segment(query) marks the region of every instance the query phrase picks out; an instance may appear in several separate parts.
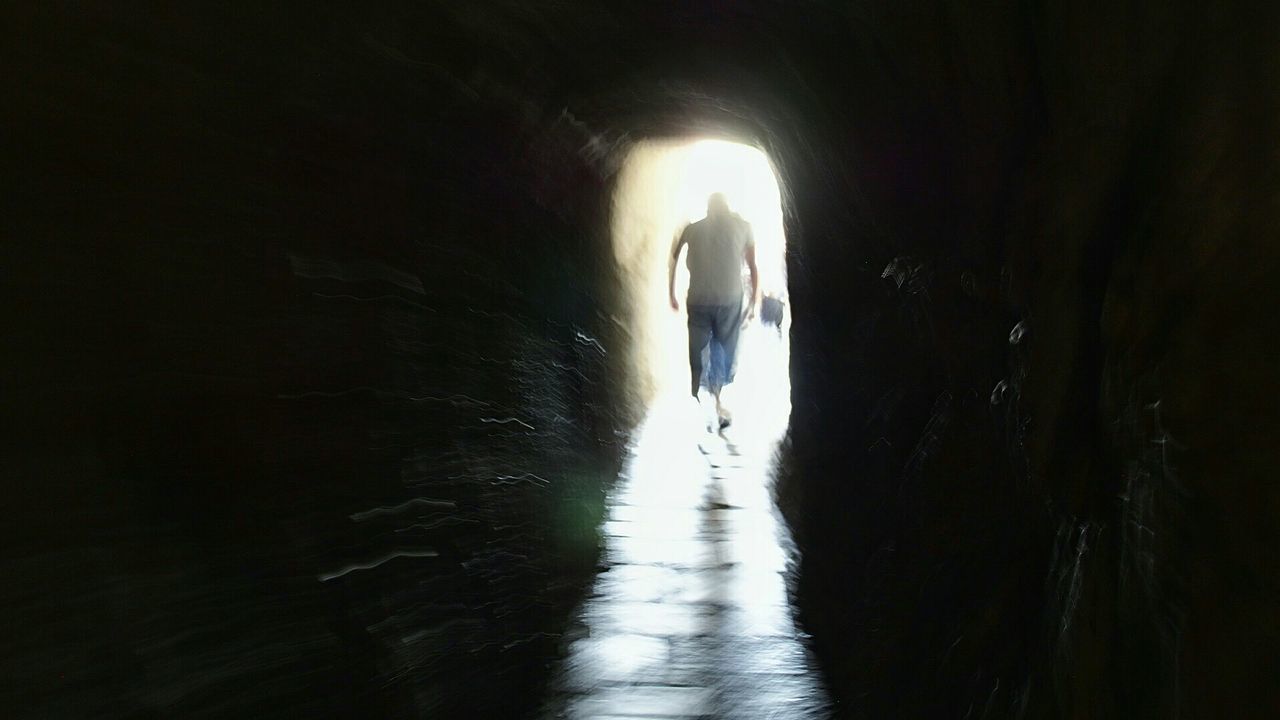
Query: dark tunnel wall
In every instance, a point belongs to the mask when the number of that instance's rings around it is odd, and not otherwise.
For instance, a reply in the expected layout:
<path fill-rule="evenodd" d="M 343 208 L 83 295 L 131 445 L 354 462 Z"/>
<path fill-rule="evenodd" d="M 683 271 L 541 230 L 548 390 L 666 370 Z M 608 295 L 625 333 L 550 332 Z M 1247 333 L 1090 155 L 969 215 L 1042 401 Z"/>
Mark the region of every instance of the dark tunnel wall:
<path fill-rule="evenodd" d="M 622 431 L 635 416 L 618 393 L 627 311 L 613 304 L 606 217 L 610 176 L 630 137 L 707 131 L 759 142 L 775 160 L 787 196 L 794 417 L 777 493 L 805 556 L 796 583 L 802 615 L 845 714 L 854 717 L 1245 717 L 1277 714 L 1276 533 L 1276 302 L 1277 10 L 1261 4 L 1116 3 L 1089 9 L 1055 3 L 742 3 L 546 6 L 430 3 L 376 11 L 106 13 L 76 16 L 33 10 L 10 25 L 9 65 L 25 72 L 11 104 L 14 241 L 3 244 L 9 390 L 5 493 L 13 538 L 4 550 L 5 606 L 19 629 L 7 706 L 47 715 L 191 717 L 228 715 L 517 716 L 528 710 L 594 558 L 595 528 Z M 320 580 L 398 552 L 409 556 Z"/>
<path fill-rule="evenodd" d="M 594 566 L 603 491 L 615 475 L 621 415 L 609 374 L 621 344 L 609 314 L 606 169 L 582 127 L 485 68 L 496 62 L 442 13 L 342 15 L 188 8 L 168 15 L 114 10 L 74 17 L 30 11 L 10 65 L 28 74 L 15 114 L 24 142 L 15 149 L 17 224 L 5 245 L 6 482 L 5 612 L 9 620 L 4 708 L 29 717 L 515 717 L 537 698 L 539 673 Z M 462 81 L 442 69 L 474 65 Z"/>
<path fill-rule="evenodd" d="M 1241 323 L 1251 307 L 1275 295 L 1275 254 L 1267 227 L 1277 209 L 1273 156 L 1277 59 L 1272 42 L 1248 28 L 1275 27 L 1273 14 L 1242 8 L 1199 11 L 1127 3 L 1104 13 L 1073 12 L 1049 5 L 982 13 L 944 4 L 931 12 L 865 11 L 856 18 L 864 38 L 829 105 L 852 109 L 839 127 L 832 173 L 854 187 L 822 195 L 823 183 L 791 176 L 804 247 L 791 272 L 797 320 L 794 329 L 793 444 L 782 496 L 806 546 L 802 590 L 808 618 L 840 687 L 857 691 L 855 705 L 869 716 L 1268 717 L 1277 709 L 1274 565 L 1274 489 L 1261 479 L 1276 461 L 1272 407 L 1264 357 L 1275 357 L 1277 328 L 1270 319 Z"/>

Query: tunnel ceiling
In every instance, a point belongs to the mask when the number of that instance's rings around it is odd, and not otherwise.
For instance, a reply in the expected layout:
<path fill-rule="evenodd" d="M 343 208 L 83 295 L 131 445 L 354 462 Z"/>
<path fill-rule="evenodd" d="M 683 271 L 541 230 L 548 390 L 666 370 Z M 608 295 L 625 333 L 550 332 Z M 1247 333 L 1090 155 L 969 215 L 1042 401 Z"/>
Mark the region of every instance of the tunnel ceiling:
<path fill-rule="evenodd" d="M 847 53 L 849 37 L 841 30 L 852 23 L 847 11 L 812 5 L 799 15 L 775 3 L 744 3 L 731 6 L 657 3 L 625 8 L 486 4 L 482 9 L 461 5 L 432 11 L 407 22 L 402 15 L 369 30 L 370 42 L 385 43 L 408 63 L 415 57 L 432 57 L 431 68 L 463 84 L 473 83 L 476 91 L 519 96 L 542 115 L 554 117 L 564 110 L 604 135 L 639 136 L 715 132 L 746 138 L 761 135 L 764 127 L 789 120 L 823 108 L 813 87 L 829 83 L 833 71 L 828 59 Z M 448 44 L 467 48 L 441 63 L 438 40 L 448 37 Z"/>

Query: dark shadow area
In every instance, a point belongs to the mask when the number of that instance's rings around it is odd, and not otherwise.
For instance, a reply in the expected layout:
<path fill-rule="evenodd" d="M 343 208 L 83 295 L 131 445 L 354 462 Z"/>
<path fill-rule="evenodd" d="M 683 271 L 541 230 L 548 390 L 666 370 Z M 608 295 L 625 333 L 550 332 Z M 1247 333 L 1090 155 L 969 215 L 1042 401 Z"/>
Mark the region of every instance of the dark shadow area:
<path fill-rule="evenodd" d="M 7 717 L 525 717 L 540 708 L 569 622 L 597 568 L 604 503 L 639 411 L 625 400 L 630 308 L 620 306 L 607 233 L 616 167 L 636 139 L 705 134 L 759 145 L 776 164 L 787 220 L 793 414 L 777 495 L 803 556 L 793 590 L 840 714 L 851 718 L 1268 718 L 1280 713 L 1277 393 L 1280 183 L 1280 8 L 1263 3 L 1115 2 L 1089 9 L 1057 3 L 562 3 L 544 6 L 505 0 L 282 9 L 198 6 L 145 10 L 32 3 L 4 11 L 6 232 L 0 247 L 4 451 L 0 610 L 8 622 L 1 707 Z"/>

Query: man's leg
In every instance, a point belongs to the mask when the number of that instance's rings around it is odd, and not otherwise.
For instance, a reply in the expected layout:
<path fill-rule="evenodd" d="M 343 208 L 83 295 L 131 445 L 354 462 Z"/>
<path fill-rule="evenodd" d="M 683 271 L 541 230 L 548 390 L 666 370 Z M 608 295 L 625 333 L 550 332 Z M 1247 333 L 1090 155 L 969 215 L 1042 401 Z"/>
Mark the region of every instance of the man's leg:
<path fill-rule="evenodd" d="M 729 306 L 719 306 L 715 315 L 713 334 L 715 342 L 719 344 L 722 367 L 722 373 L 720 377 L 721 385 L 726 385 L 732 382 L 736 373 L 736 366 L 737 350 L 743 318 L 741 303 Z"/>
<path fill-rule="evenodd" d="M 708 380 L 707 385 L 712 394 L 718 398 L 721 390 L 726 381 L 727 375 L 723 345 L 719 340 L 713 337 L 710 342 L 708 355 L 710 366 L 707 374 Z"/>
<path fill-rule="evenodd" d="M 712 343 L 713 356 L 717 356 L 717 383 L 713 390 L 716 401 L 716 408 L 721 427 L 727 427 L 731 421 L 731 415 L 721 402 L 720 393 L 725 385 L 733 381 L 736 368 L 736 353 L 742 321 L 742 310 L 740 304 L 717 307 L 714 318 Z"/>
<path fill-rule="evenodd" d="M 691 375 L 691 388 L 693 397 L 697 397 L 703 370 L 702 352 L 711 340 L 714 328 L 713 313 L 704 307 L 690 305 L 688 309 L 689 360 Z"/>

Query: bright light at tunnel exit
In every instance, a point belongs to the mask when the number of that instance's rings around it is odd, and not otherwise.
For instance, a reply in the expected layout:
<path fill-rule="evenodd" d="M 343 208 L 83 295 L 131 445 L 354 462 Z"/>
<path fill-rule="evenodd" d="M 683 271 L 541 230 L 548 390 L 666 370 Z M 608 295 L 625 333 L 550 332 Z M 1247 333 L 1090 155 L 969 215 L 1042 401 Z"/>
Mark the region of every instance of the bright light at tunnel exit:
<path fill-rule="evenodd" d="M 786 300 L 785 241 L 779 185 L 768 158 L 759 148 L 721 140 L 641 142 L 629 154 L 620 171 L 613 207 L 613 249 L 632 314 L 626 321 L 634 338 L 631 368 L 636 392 L 648 403 L 687 396 L 690 378 L 684 298 L 689 280 L 683 257 L 676 271 L 676 294 L 682 306 L 678 313 L 669 309 L 667 295 L 668 260 L 674 241 L 684 226 L 705 216 L 708 196 L 716 191 L 726 194 L 731 210 L 752 224 L 762 293 Z M 790 408 L 788 365 L 788 312 L 781 331 L 754 319 L 740 335 L 736 380 L 722 393 L 736 418 L 763 429 L 785 430 Z M 749 286 L 744 263 L 744 286 Z"/>

